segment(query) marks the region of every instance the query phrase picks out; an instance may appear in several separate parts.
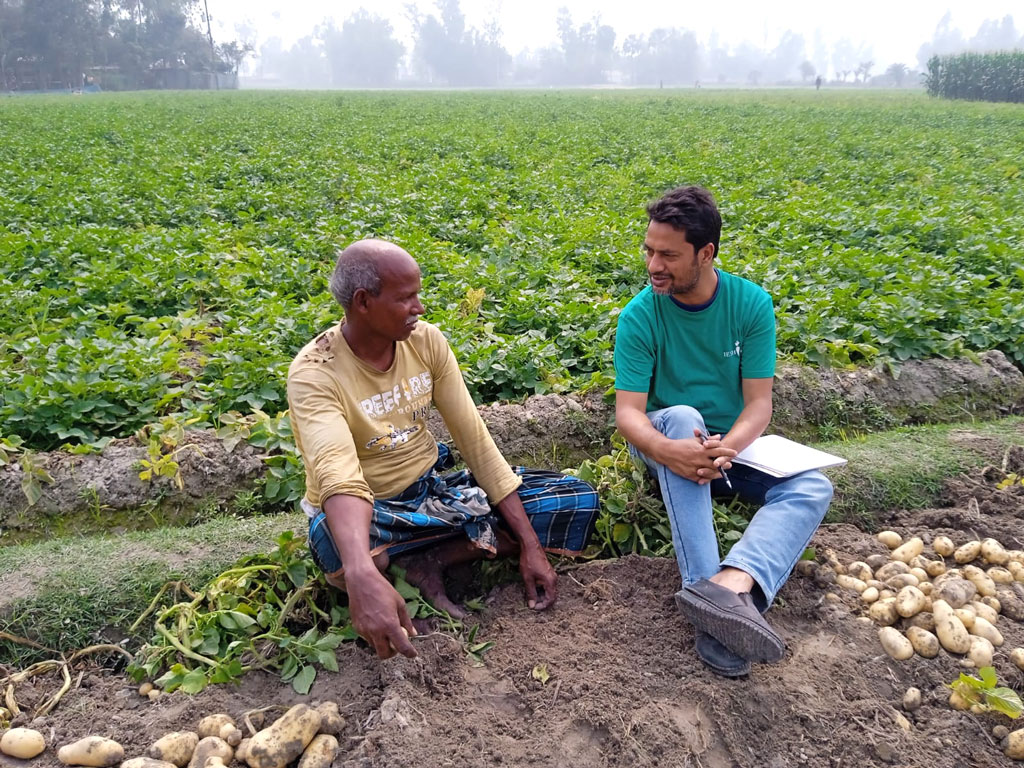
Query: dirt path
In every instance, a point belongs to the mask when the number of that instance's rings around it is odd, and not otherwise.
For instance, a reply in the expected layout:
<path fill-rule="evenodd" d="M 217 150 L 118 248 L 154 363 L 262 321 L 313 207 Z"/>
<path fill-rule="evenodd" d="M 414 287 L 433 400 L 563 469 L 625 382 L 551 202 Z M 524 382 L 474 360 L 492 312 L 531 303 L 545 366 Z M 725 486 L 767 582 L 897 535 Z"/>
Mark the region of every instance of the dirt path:
<path fill-rule="evenodd" d="M 524 609 L 518 585 L 499 587 L 487 600 L 478 639 L 494 641 L 483 666 L 473 666 L 460 641 L 438 633 L 418 640 L 420 658 L 378 664 L 365 650 L 350 644 L 339 649 L 339 674 L 320 673 L 309 698 L 337 700 L 348 720 L 336 766 L 366 768 L 444 766 L 666 766 L 778 768 L 793 766 L 921 766 L 947 768 L 1000 766 L 1008 763 L 990 735 L 993 726 L 1012 723 L 1000 715 L 971 715 L 950 710 L 944 685 L 961 672 L 957 659 L 944 653 L 931 660 L 893 661 L 881 651 L 876 628 L 863 622 L 854 592 L 830 598 L 809 577 L 793 576 L 769 616 L 788 642 L 788 654 L 781 664 L 756 667 L 749 679 L 725 680 L 706 672 L 693 653 L 693 633 L 671 604 L 678 578 L 673 561 L 632 557 L 585 564 L 563 574 L 557 609 L 538 615 Z M 93 674 L 68 695 L 57 711 L 37 724 L 51 743 L 60 744 L 93 732 L 119 739 L 132 757 L 168 730 L 193 728 L 201 716 L 220 710 L 236 715 L 255 708 L 304 700 L 274 677 L 251 674 L 238 686 L 215 686 L 192 698 L 176 692 L 151 704 L 121 677 Z M 904 535 L 996 536 L 1012 547 L 1024 542 L 1024 486 L 1005 493 L 962 479 L 949 488 L 954 507 L 893 515 L 888 523 Z M 844 562 L 887 551 L 875 538 L 847 525 L 823 526 L 814 544 L 835 549 Z M 1004 617 L 998 623 L 1007 641 L 995 658 L 1000 680 L 1021 690 L 1024 679 L 1006 659 L 1010 649 L 1024 645 L 1024 626 Z M 921 689 L 925 704 L 900 724 L 900 698 L 911 684 Z M 551 678 L 542 684 L 531 672 L 543 663 Z M 56 766 L 50 749 L 33 766 Z"/>

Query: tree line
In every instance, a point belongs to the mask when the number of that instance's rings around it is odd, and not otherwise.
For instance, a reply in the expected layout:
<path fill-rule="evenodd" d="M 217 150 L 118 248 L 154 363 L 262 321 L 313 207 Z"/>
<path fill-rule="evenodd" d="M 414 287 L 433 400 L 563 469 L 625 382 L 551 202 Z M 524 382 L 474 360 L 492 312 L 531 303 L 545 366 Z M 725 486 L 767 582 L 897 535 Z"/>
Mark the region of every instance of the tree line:
<path fill-rule="evenodd" d="M 159 73 L 168 71 L 234 74 L 252 47 L 236 41 L 215 45 L 208 28 L 202 29 L 200 0 L 0 0 L 0 90 L 41 90 L 81 88 L 100 83 L 107 88 L 135 88 L 160 86 Z"/>
<path fill-rule="evenodd" d="M 982 47 L 1018 40 L 1012 17 L 984 23 L 975 38 L 966 38 L 951 25 L 948 13 L 939 23 L 932 41 L 922 44 L 917 67 L 899 62 L 877 72 L 871 47 L 845 38 L 827 45 L 820 34 L 811 39 L 787 30 L 774 45 L 759 47 L 749 43 L 729 47 L 715 34 L 703 45 L 692 30 L 670 27 L 620 39 L 615 30 L 597 19 L 577 23 L 564 7 L 557 14 L 557 44 L 512 55 L 501 45 L 501 30 L 494 21 L 479 30 L 468 25 L 458 0 L 436 0 L 435 10 L 427 13 L 411 8 L 412 41 L 409 46 L 398 40 L 390 21 L 362 9 L 339 25 L 330 19 L 290 46 L 284 46 L 280 38 L 270 38 L 261 48 L 251 74 L 274 84 L 319 88 L 340 87 L 386 87 L 404 84 L 451 87 L 489 87 L 515 85 L 568 86 L 608 84 L 631 85 L 694 85 L 724 82 L 754 85 L 777 83 L 813 83 L 820 77 L 839 83 L 895 86 L 918 85 L 930 55 L 952 45 Z"/>

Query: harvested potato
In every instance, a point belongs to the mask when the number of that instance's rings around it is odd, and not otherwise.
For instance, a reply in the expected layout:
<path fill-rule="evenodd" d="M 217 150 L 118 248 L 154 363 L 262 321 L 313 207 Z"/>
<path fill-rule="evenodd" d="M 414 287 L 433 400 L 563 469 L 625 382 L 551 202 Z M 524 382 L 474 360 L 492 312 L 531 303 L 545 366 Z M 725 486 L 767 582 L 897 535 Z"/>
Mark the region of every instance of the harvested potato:
<path fill-rule="evenodd" d="M 909 573 L 909 566 L 899 561 L 894 561 L 888 563 L 875 571 L 875 578 L 880 581 L 885 581 L 897 575 Z"/>
<path fill-rule="evenodd" d="M 995 582 L 982 570 L 974 566 L 968 566 L 964 568 L 964 577 L 976 586 L 978 594 L 984 596 L 994 596 L 996 591 Z"/>
<path fill-rule="evenodd" d="M 199 742 L 198 733 L 186 731 L 187 732 L 172 732 L 165 735 L 152 744 L 147 751 L 148 756 L 156 760 L 169 762 L 180 768 L 188 765 Z"/>
<path fill-rule="evenodd" d="M 976 616 L 975 611 L 969 606 L 965 606 L 965 607 L 953 609 L 955 614 L 969 631 L 973 626 Z"/>
<path fill-rule="evenodd" d="M 902 544 L 902 537 L 897 533 L 893 531 L 882 531 L 877 534 L 877 539 L 891 550 L 894 550 Z"/>
<path fill-rule="evenodd" d="M 936 626 L 936 634 L 943 648 L 952 653 L 959 654 L 966 654 L 970 648 L 970 636 L 963 624 L 953 611 L 949 604 L 942 600 L 934 600 L 933 605 L 933 610 Z"/>
<path fill-rule="evenodd" d="M 241 741 L 235 749 L 235 753 L 234 757 L 237 762 L 242 763 L 246 763 L 246 755 L 250 739 L 246 738 L 241 740 Z"/>
<path fill-rule="evenodd" d="M 949 705 L 954 709 L 962 711 L 968 710 L 970 707 L 970 703 L 954 690 L 950 695 L 948 701 Z"/>
<path fill-rule="evenodd" d="M 943 536 L 936 536 L 932 542 L 932 549 L 941 557 L 947 557 L 953 555 L 956 548 L 954 543 L 949 537 Z"/>
<path fill-rule="evenodd" d="M 221 728 L 225 725 L 235 726 L 235 721 L 230 715 L 220 713 L 208 715 L 200 720 L 197 729 L 198 735 L 200 739 L 215 736 L 220 737 Z"/>
<path fill-rule="evenodd" d="M 11 757 L 22 759 L 31 759 L 42 753 L 46 747 L 43 735 L 35 730 L 22 727 L 15 727 L 6 731 L 0 739 L 0 752 Z"/>
<path fill-rule="evenodd" d="M 874 554 L 865 559 L 866 564 L 874 571 L 884 566 L 889 562 L 889 558 L 885 555 L 879 554 Z"/>
<path fill-rule="evenodd" d="M 916 653 L 924 658 L 933 658 L 938 655 L 940 647 L 937 637 L 931 632 L 923 628 L 916 626 L 910 626 L 906 631 L 906 636 Z"/>
<path fill-rule="evenodd" d="M 1007 550 L 1008 562 L 1016 562 L 1024 564 L 1024 550 Z"/>
<path fill-rule="evenodd" d="M 837 575 L 846 573 L 846 568 L 842 564 L 834 550 L 830 548 L 825 548 L 823 553 L 827 564 L 832 568 Z"/>
<path fill-rule="evenodd" d="M 988 569 L 986 572 L 990 579 L 997 584 L 1012 584 L 1015 580 L 1013 575 L 1007 568 L 996 566 Z"/>
<path fill-rule="evenodd" d="M 188 765 L 189 768 L 207 768 L 208 761 L 213 757 L 220 758 L 226 764 L 232 760 L 233 750 L 224 740 L 216 736 L 201 738 L 196 746 Z"/>
<path fill-rule="evenodd" d="M 1010 652 L 1009 657 L 1012 663 L 1020 670 L 1024 671 L 1024 648 L 1017 648 Z"/>
<path fill-rule="evenodd" d="M 981 668 L 987 666 L 991 666 L 993 661 L 994 649 L 991 643 L 986 638 L 979 636 L 971 636 L 971 644 L 967 656 L 973 663 L 976 668 Z"/>
<path fill-rule="evenodd" d="M 330 768 L 338 751 L 339 744 L 335 736 L 328 734 L 320 734 L 315 737 L 305 749 L 298 763 L 298 768 Z"/>
<path fill-rule="evenodd" d="M 1006 567 L 1013 576 L 1016 582 L 1020 582 L 1024 581 L 1024 564 L 1016 561 L 1009 561 Z"/>
<path fill-rule="evenodd" d="M 995 624 L 998 618 L 998 612 L 993 609 L 990 605 L 980 601 L 974 601 L 970 603 L 970 607 L 974 610 L 975 614 L 984 618 L 991 623 Z"/>
<path fill-rule="evenodd" d="M 890 553 L 890 557 L 895 561 L 899 561 L 909 564 L 911 560 L 920 555 L 923 550 L 923 542 L 921 538 L 917 537 L 913 537 L 895 549 Z"/>
<path fill-rule="evenodd" d="M 151 702 L 155 702 L 162 694 L 161 690 L 157 688 L 154 688 L 148 692 L 147 697 Z"/>
<path fill-rule="evenodd" d="M 860 598 L 862 602 L 870 604 L 878 600 L 879 596 L 879 590 L 874 587 L 868 587 L 861 593 Z"/>
<path fill-rule="evenodd" d="M 898 620 L 899 616 L 895 604 L 895 597 L 881 599 L 871 604 L 868 610 L 869 617 L 876 623 L 882 626 L 891 626 Z"/>
<path fill-rule="evenodd" d="M 981 598 L 980 602 L 988 607 L 997 614 L 1001 612 L 1002 609 L 1001 604 L 997 598 L 993 595 L 986 595 Z"/>
<path fill-rule="evenodd" d="M 999 566 L 1005 565 L 1009 561 L 1009 557 L 1006 551 L 1000 542 L 992 538 L 986 538 L 981 543 L 980 555 L 988 563 Z"/>
<path fill-rule="evenodd" d="M 959 564 L 969 563 L 978 558 L 981 550 L 981 541 L 971 541 L 962 545 L 954 551 L 953 556 L 954 560 Z"/>
<path fill-rule="evenodd" d="M 886 580 L 886 585 L 890 588 L 898 591 L 906 586 L 918 586 L 920 582 L 916 576 L 909 572 L 904 574 L 898 574 Z"/>
<path fill-rule="evenodd" d="M 934 561 L 928 560 L 924 568 L 924 569 L 930 578 L 934 578 L 939 576 L 946 572 L 946 567 L 944 562 L 940 561 Z"/>
<path fill-rule="evenodd" d="M 916 567 L 912 567 L 910 573 L 912 575 L 917 579 L 919 584 L 924 582 L 928 582 L 930 578 L 927 572 L 922 568 Z"/>
<path fill-rule="evenodd" d="M 270 726 L 260 731 L 251 738 L 246 755 L 246 760 L 251 768 L 283 768 L 298 757 L 317 734 L 320 726 L 321 716 L 316 710 L 304 704 L 298 704 L 292 708 Z"/>
<path fill-rule="evenodd" d="M 1021 600 L 1014 594 L 1005 589 L 997 591 L 996 599 L 999 600 L 1001 609 L 1000 613 L 1015 621 L 1024 621 L 1024 601 Z"/>
<path fill-rule="evenodd" d="M 1004 754 L 1011 759 L 1020 760 L 1024 760 L 1024 729 L 1009 732 L 1005 740 L 1004 749 Z"/>
<path fill-rule="evenodd" d="M 971 634 L 985 638 L 989 641 L 996 647 L 1002 646 L 1004 640 L 1002 635 L 996 627 L 986 619 L 980 616 L 975 617 L 974 624 L 970 630 Z"/>
<path fill-rule="evenodd" d="M 858 593 L 862 593 L 866 587 L 866 583 L 862 580 L 846 574 L 839 574 L 836 578 L 837 584 L 843 588 L 855 591 Z"/>
<path fill-rule="evenodd" d="M 814 561 L 808 560 L 799 560 L 794 569 L 798 573 L 805 576 L 812 576 L 817 569 L 818 565 Z"/>
<path fill-rule="evenodd" d="M 934 590 L 934 585 L 929 581 L 919 583 L 918 587 L 926 596 L 930 596 Z"/>
<path fill-rule="evenodd" d="M 61 747 L 58 752 L 58 759 L 66 765 L 87 766 L 94 768 L 105 768 L 124 761 L 124 749 L 120 744 L 112 740 L 98 736 L 88 736 L 73 743 Z"/>
<path fill-rule="evenodd" d="M 865 562 L 859 561 L 854 561 L 846 566 L 846 574 L 864 581 L 869 580 L 873 578 L 873 570 Z"/>
<path fill-rule="evenodd" d="M 906 623 L 908 627 L 918 627 L 927 631 L 933 632 L 935 628 L 934 616 L 931 611 L 923 611 L 908 619 Z"/>
<path fill-rule="evenodd" d="M 146 696 L 155 688 L 151 682 L 143 682 L 139 687 L 138 692 L 140 696 Z"/>
<path fill-rule="evenodd" d="M 120 768 L 177 768 L 174 764 L 169 762 L 157 760 L 149 757 L 142 756 L 129 759 L 122 762 Z"/>
<path fill-rule="evenodd" d="M 319 733 L 337 736 L 344 730 L 345 724 L 345 719 L 340 713 L 337 703 L 332 701 L 321 702 L 315 707 L 321 718 Z"/>
<path fill-rule="evenodd" d="M 904 618 L 908 618 L 916 614 L 922 610 L 926 601 L 926 596 L 915 586 L 906 586 L 897 593 L 895 606 L 898 614 Z"/>
<path fill-rule="evenodd" d="M 922 700 L 920 689 L 913 687 L 907 689 L 903 697 L 902 702 L 904 710 L 910 712 L 917 710 L 921 706 Z"/>
<path fill-rule="evenodd" d="M 879 631 L 879 639 L 886 653 L 892 658 L 896 660 L 905 660 L 911 658 L 914 654 L 914 649 L 910 641 L 898 630 L 890 626 L 884 626 Z"/>
<path fill-rule="evenodd" d="M 933 591 L 933 596 L 944 601 L 954 608 L 959 608 L 969 603 L 977 595 L 977 588 L 972 582 L 958 578 L 945 578 L 936 582 Z"/>

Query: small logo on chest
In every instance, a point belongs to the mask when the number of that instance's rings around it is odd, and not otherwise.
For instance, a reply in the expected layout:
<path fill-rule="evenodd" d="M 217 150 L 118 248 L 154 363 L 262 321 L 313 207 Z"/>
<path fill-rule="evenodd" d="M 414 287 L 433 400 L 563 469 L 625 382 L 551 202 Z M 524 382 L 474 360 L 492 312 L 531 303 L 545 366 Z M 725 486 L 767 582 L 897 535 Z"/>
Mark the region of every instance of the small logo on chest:
<path fill-rule="evenodd" d="M 737 357 L 741 355 L 742 348 L 739 340 L 734 342 L 734 348 L 730 350 L 723 352 L 723 357 L 727 358 L 736 356 Z"/>

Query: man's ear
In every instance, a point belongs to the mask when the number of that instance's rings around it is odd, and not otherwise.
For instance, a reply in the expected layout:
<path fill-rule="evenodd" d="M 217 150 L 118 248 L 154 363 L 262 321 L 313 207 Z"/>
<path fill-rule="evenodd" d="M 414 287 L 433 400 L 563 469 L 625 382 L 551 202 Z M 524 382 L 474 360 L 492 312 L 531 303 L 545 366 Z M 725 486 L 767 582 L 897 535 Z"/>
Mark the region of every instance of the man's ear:
<path fill-rule="evenodd" d="M 714 243 L 708 243 L 698 251 L 698 256 L 701 263 L 710 263 L 716 254 L 716 249 Z"/>
<path fill-rule="evenodd" d="M 349 310 L 350 313 L 359 313 L 367 311 L 368 301 L 370 294 L 365 289 L 359 288 L 353 294 Z"/>

